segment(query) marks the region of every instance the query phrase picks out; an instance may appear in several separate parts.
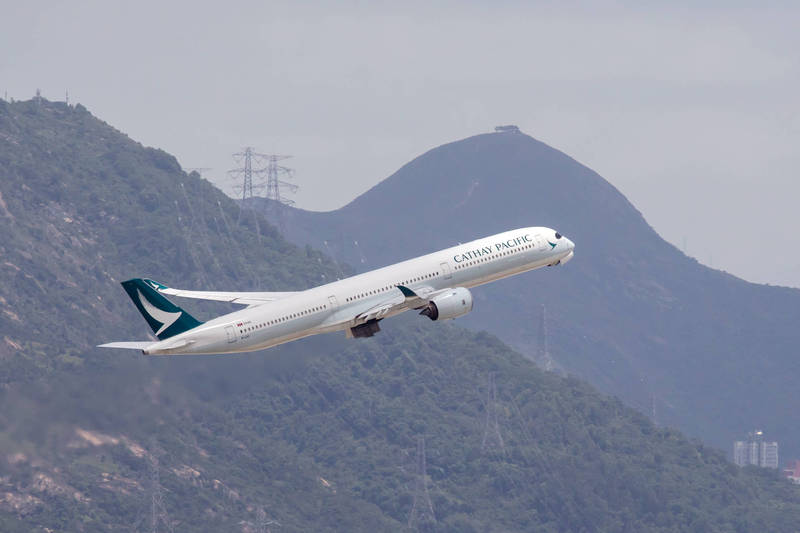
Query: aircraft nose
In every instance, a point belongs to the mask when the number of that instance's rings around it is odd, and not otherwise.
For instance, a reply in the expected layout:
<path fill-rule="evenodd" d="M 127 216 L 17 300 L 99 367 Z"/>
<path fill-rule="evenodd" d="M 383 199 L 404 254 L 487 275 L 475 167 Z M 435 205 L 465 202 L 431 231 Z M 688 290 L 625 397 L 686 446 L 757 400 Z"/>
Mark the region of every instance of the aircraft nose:
<path fill-rule="evenodd" d="M 559 260 L 558 264 L 563 265 L 570 261 L 574 256 L 574 244 L 571 240 L 564 237 L 564 243 L 568 252 Z"/>

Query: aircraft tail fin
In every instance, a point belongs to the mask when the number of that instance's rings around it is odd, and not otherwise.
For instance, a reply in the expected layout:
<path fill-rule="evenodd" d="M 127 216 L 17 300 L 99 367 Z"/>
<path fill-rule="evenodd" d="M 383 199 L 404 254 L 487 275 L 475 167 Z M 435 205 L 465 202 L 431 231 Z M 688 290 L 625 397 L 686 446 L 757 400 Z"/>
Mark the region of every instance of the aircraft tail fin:
<path fill-rule="evenodd" d="M 197 327 L 203 323 L 192 316 L 187 312 L 175 305 L 157 292 L 153 286 L 143 279 L 136 278 L 120 283 L 123 287 L 147 322 L 158 339 L 163 340 Z"/>

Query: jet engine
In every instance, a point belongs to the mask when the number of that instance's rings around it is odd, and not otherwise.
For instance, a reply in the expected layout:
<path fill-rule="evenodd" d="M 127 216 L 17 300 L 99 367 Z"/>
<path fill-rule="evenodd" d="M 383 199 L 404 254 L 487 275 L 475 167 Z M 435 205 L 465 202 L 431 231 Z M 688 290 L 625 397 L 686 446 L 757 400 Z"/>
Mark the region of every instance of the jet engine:
<path fill-rule="evenodd" d="M 471 311 L 473 306 L 473 299 L 471 293 L 468 289 L 462 287 L 458 287 L 453 289 L 449 289 L 445 292 L 432 299 L 419 313 L 433 320 L 444 320 L 453 319 L 464 315 Z"/>

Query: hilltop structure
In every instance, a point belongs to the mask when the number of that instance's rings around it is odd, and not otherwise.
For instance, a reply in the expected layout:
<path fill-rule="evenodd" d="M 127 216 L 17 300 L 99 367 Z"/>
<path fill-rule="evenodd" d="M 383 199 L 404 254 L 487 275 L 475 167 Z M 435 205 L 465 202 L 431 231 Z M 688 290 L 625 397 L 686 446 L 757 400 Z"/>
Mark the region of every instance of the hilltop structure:
<path fill-rule="evenodd" d="M 758 430 L 748 433 L 747 441 L 734 441 L 734 463 L 740 466 L 752 465 L 771 468 L 778 468 L 779 461 L 778 456 L 778 442 L 768 442 L 764 440 L 763 431 Z"/>

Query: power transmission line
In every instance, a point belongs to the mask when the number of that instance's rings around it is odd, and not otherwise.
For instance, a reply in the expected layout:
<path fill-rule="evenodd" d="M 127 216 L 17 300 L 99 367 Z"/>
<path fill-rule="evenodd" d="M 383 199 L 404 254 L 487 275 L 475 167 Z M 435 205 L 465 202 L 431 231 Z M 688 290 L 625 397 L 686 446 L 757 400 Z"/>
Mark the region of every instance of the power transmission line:
<path fill-rule="evenodd" d="M 494 372 L 489 372 L 487 380 L 487 390 L 486 413 L 482 443 L 481 448 L 483 452 L 493 449 L 498 449 L 505 455 L 505 444 L 501 435 L 498 417 L 499 405 L 498 406 Z"/>
<path fill-rule="evenodd" d="M 236 185 L 234 188 L 241 194 L 241 198 L 243 202 L 255 196 L 254 192 L 263 189 L 264 185 L 257 180 L 255 186 L 253 180 L 254 174 L 257 178 L 266 174 L 266 168 L 259 166 L 260 163 L 267 155 L 256 153 L 252 147 L 245 147 L 242 152 L 233 154 L 233 158 L 240 166 L 227 172 L 234 180 L 241 181 L 241 185 Z"/>
<path fill-rule="evenodd" d="M 298 190 L 298 186 L 283 180 L 283 176 L 288 179 L 293 178 L 294 170 L 278 164 L 279 161 L 292 157 L 287 155 L 267 155 L 267 181 L 266 186 L 267 190 L 266 197 L 270 200 L 269 209 L 273 210 L 273 220 L 282 234 L 286 234 L 285 210 L 285 206 L 293 206 L 295 202 L 285 197 L 281 192 L 284 190 L 294 193 Z"/>
<path fill-rule="evenodd" d="M 655 394 L 651 392 L 650 398 L 651 402 L 651 421 L 652 421 L 654 425 L 658 425 L 657 408 L 656 399 Z"/>
<path fill-rule="evenodd" d="M 228 239 L 229 246 L 236 249 L 242 258 L 244 268 L 245 268 L 252 279 L 255 287 L 260 289 L 260 279 L 253 268 L 251 266 L 243 250 L 239 245 L 238 241 L 234 236 L 232 232 L 226 216 L 219 200 L 217 202 L 221 221 L 222 220 Z"/>
<path fill-rule="evenodd" d="M 537 357 L 537 364 L 546 371 L 554 371 L 557 366 L 550 354 L 549 347 L 547 316 L 545 304 L 542 303 L 539 330 L 539 341 Z"/>
<path fill-rule="evenodd" d="M 164 504 L 163 489 L 160 483 L 159 464 L 159 456 L 161 452 L 157 447 L 154 439 L 151 439 L 150 448 L 148 456 L 149 490 L 150 521 L 149 526 L 150 533 L 158 533 L 158 528 L 159 524 L 163 525 L 166 531 L 172 532 L 173 528 Z"/>
<path fill-rule="evenodd" d="M 193 221 L 191 217 L 184 217 L 180 207 L 180 202 L 176 199 L 174 203 L 177 216 L 178 225 L 181 229 L 183 234 L 187 252 L 189 257 L 194 265 L 196 272 L 201 283 L 205 285 L 208 282 L 205 274 L 204 264 L 200 259 L 194 245 L 194 236 L 192 231 Z M 191 207 L 187 205 L 189 208 L 189 213 L 191 213 Z M 180 187 L 183 188 L 183 183 Z"/>
<path fill-rule="evenodd" d="M 292 157 L 288 155 L 266 155 L 267 163 L 267 197 L 285 205 L 294 205 L 294 201 L 287 198 L 280 192 L 285 189 L 295 194 L 299 187 L 295 184 L 290 183 L 282 180 L 282 177 L 289 179 L 293 177 L 294 173 L 293 169 L 278 164 L 278 161 L 284 160 Z"/>
<path fill-rule="evenodd" d="M 408 523 L 409 528 L 418 530 L 428 524 L 437 522 L 435 516 L 427 485 L 425 443 L 424 436 L 418 436 L 417 442 L 416 465 L 416 469 L 414 483 L 413 502 L 411 510 L 409 514 Z"/>
<path fill-rule="evenodd" d="M 198 238 L 202 244 L 211 263 L 216 269 L 218 273 L 223 274 L 223 270 L 217 258 L 216 254 L 212 251 L 210 238 L 206 221 L 203 215 L 203 210 L 196 210 L 194 209 L 189 196 L 183 183 L 179 184 L 190 215 L 190 232 L 194 238 Z M 202 206 L 202 187 L 199 188 L 200 202 Z M 195 220 L 198 218 L 199 222 Z"/>
<path fill-rule="evenodd" d="M 284 207 L 294 205 L 294 202 L 285 196 L 284 191 L 296 193 L 298 186 L 285 180 L 293 178 L 294 173 L 293 169 L 283 166 L 278 162 L 288 159 L 289 155 L 268 154 L 258 153 L 251 147 L 245 147 L 242 152 L 233 154 L 234 159 L 240 167 L 230 170 L 229 174 L 234 179 L 242 183 L 235 186 L 235 190 L 240 193 L 243 207 L 259 194 L 262 190 L 266 189 L 265 197 L 269 200 L 266 207 L 266 213 L 281 232 L 285 234 Z"/>
<path fill-rule="evenodd" d="M 280 522 L 268 518 L 266 513 L 262 507 L 259 507 L 256 514 L 256 522 L 247 521 L 243 522 L 246 524 L 256 533 L 271 533 L 270 525 L 280 527 Z"/>
<path fill-rule="evenodd" d="M 241 180 L 241 185 L 235 185 L 235 190 L 240 191 L 242 196 L 238 214 L 237 225 L 241 224 L 242 218 L 242 210 L 245 206 L 246 202 L 251 201 L 256 196 L 254 192 L 257 192 L 264 188 L 264 184 L 258 178 L 266 174 L 266 169 L 262 165 L 266 155 L 257 153 L 250 147 L 245 147 L 242 152 L 233 154 L 234 160 L 241 166 L 227 172 L 236 180 Z M 255 211 L 252 212 L 256 228 L 257 237 L 260 245 L 261 237 L 259 222 Z M 254 186 L 253 180 L 254 175 L 257 178 Z"/>
<path fill-rule="evenodd" d="M 259 153 L 249 146 L 232 156 L 240 166 L 227 172 L 231 177 L 239 182 L 234 188 L 241 196 L 243 207 L 247 207 L 247 203 L 252 203 L 252 199 L 258 197 L 262 190 L 266 189 L 265 198 L 270 201 L 266 204 L 265 212 L 281 233 L 286 233 L 286 224 L 284 214 L 284 207 L 294 205 L 294 202 L 285 196 L 284 191 L 297 192 L 298 186 L 285 180 L 293 177 L 295 171 L 278 163 L 293 156 L 288 155 L 268 154 Z M 261 234 L 256 217 L 256 230 Z"/>
<path fill-rule="evenodd" d="M 323 243 L 326 249 L 328 255 L 338 270 L 340 275 L 339 279 L 344 279 L 345 277 L 343 270 L 341 266 L 337 260 L 336 257 L 327 240 L 324 240 Z"/>

